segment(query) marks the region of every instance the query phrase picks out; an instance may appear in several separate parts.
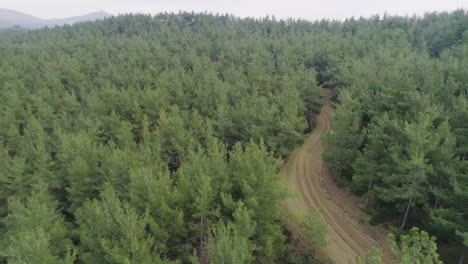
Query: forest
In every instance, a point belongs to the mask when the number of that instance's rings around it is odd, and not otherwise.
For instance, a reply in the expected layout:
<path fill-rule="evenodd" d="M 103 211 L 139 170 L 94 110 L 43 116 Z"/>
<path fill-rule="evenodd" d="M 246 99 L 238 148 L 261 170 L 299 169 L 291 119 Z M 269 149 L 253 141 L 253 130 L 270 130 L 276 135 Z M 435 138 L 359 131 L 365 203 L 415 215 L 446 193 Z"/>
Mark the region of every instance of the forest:
<path fill-rule="evenodd" d="M 436 252 L 437 245 L 453 249 L 444 255 L 462 262 L 468 243 L 468 15 L 464 9 L 449 13 L 431 13 L 421 17 L 378 16 L 341 21 L 325 20 L 319 21 L 240 18 L 230 15 L 186 12 L 151 15 L 122 15 L 98 21 L 37 30 L 0 31 L 0 263 L 119 263 L 123 264 L 138 263 L 321 263 L 312 255 L 291 250 L 291 231 L 285 219 L 288 213 L 282 204 L 291 194 L 280 182 L 279 171 L 293 149 L 301 144 L 315 125 L 313 121 L 326 100 L 321 88 L 331 88 L 338 94 L 333 99 L 337 115 L 331 120 L 332 131 L 325 135 L 325 159 L 339 185 L 361 197 L 370 223 L 394 230 L 388 241 L 398 258 L 396 263 L 441 263 Z M 302 221 L 313 243 L 320 247 L 324 234 L 316 214 Z M 380 263 L 378 250 L 372 250 L 355 263 Z"/>

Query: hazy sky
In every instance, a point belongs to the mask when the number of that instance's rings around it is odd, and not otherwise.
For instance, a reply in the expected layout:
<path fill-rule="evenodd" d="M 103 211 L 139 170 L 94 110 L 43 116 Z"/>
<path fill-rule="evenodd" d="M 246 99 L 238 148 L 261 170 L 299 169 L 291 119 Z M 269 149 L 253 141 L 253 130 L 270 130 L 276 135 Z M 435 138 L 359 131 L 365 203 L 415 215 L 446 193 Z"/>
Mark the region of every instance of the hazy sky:
<path fill-rule="evenodd" d="M 42 18 L 57 18 L 80 15 L 91 12 L 102 10 L 115 15 L 122 13 L 134 12 L 155 14 L 164 11 L 171 11 L 188 10 L 227 13 L 242 17 L 251 16 L 258 17 L 268 15 L 274 15 L 278 18 L 285 18 L 289 17 L 310 19 L 333 18 L 340 19 L 353 16 L 358 17 L 385 13 L 403 15 L 422 14 L 428 11 L 450 11 L 459 8 L 468 8 L 468 0 L 339 0 L 0 0 L 0 8 L 12 9 L 33 15 Z"/>

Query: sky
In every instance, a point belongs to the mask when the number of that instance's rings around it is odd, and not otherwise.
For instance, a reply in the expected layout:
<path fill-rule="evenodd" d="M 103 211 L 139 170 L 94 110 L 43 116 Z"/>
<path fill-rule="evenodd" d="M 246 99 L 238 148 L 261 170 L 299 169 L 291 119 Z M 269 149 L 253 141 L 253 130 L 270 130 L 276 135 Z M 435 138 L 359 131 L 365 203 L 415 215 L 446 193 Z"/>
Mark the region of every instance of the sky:
<path fill-rule="evenodd" d="M 61 18 L 80 15 L 101 10 L 116 15 L 129 12 L 138 13 L 154 14 L 161 12 L 195 11 L 199 12 L 228 13 L 240 17 L 262 17 L 268 15 L 278 18 L 299 18 L 311 20 L 320 19 L 342 19 L 350 17 L 368 17 L 376 14 L 405 15 L 422 15 L 426 12 L 440 11 L 450 11 L 460 8 L 468 9 L 468 0 L 336 0 L 0 0 L 0 8 L 7 8 L 26 13 L 41 18 Z"/>

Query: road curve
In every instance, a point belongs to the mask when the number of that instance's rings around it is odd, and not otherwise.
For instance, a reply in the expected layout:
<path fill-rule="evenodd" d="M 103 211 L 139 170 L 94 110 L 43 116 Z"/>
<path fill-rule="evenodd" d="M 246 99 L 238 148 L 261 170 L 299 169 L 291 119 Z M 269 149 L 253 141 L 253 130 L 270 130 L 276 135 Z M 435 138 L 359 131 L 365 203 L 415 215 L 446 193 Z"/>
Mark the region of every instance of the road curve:
<path fill-rule="evenodd" d="M 328 246 L 314 249 L 320 259 L 329 259 L 338 264 L 348 264 L 350 260 L 354 261 L 355 257 L 364 253 L 373 246 L 383 250 L 385 263 L 392 263 L 386 240 L 387 232 L 359 222 L 361 213 L 359 200 L 348 192 L 336 186 L 322 158 L 323 148 L 321 133 L 330 130 L 329 118 L 335 115 L 335 110 L 331 103 L 332 90 L 328 89 L 323 89 L 327 97 L 327 102 L 322 108 L 315 121 L 315 127 L 302 146 L 293 151 L 281 172 L 283 183 L 288 184 L 289 190 L 296 195 L 287 201 L 287 207 L 293 210 L 298 208 L 303 214 L 312 209 L 320 209 L 320 217 L 326 226 Z"/>

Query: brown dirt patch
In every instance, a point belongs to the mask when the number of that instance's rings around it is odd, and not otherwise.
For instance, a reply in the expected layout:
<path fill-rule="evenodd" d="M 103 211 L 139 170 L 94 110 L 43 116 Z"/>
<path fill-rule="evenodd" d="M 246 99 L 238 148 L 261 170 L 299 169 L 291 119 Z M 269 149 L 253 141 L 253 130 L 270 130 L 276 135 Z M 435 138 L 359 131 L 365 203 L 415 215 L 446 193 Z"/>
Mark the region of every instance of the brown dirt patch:
<path fill-rule="evenodd" d="M 329 118 L 335 115 L 335 110 L 331 104 L 332 90 L 323 89 L 328 99 L 315 121 L 316 126 L 303 145 L 292 152 L 286 164 L 282 170 L 282 180 L 296 196 L 285 203 L 289 209 L 298 208 L 303 214 L 312 209 L 320 209 L 321 218 L 327 229 L 328 246 L 314 249 L 320 259 L 329 259 L 338 264 L 346 264 L 354 260 L 356 256 L 364 254 L 367 250 L 373 247 L 380 248 L 384 253 L 384 263 L 393 263 L 386 240 L 388 231 L 367 225 L 360 222 L 362 212 L 359 199 L 345 190 L 338 188 L 330 174 L 328 168 L 322 159 L 323 149 L 321 134 L 326 131 L 330 130 Z M 294 230 L 295 223 L 290 226 Z M 295 236 L 301 238 L 300 234 Z"/>

